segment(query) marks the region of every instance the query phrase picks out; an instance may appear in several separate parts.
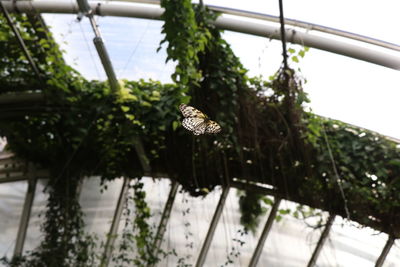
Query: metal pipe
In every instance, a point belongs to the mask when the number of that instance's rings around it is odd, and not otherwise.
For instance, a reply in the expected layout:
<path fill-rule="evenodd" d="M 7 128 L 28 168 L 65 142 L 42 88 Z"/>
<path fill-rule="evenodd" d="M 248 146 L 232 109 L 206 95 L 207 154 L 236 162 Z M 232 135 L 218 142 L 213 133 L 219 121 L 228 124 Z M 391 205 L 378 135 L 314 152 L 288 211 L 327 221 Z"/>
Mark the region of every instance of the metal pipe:
<path fill-rule="evenodd" d="M 400 57 L 373 50 L 357 45 L 349 44 L 332 39 L 315 35 L 308 33 L 299 32 L 293 29 L 286 29 L 285 33 L 288 42 L 299 44 L 346 56 L 372 63 L 397 70 L 400 70 Z M 134 5 L 130 6 L 125 4 L 105 2 L 100 2 L 100 6 L 95 2 L 89 2 L 95 14 L 106 16 L 114 16 L 131 17 L 151 19 L 156 19 L 160 20 L 164 11 L 161 7 L 142 6 Z M 234 18 L 228 18 L 223 16 L 218 18 L 215 24 L 218 28 L 249 34 L 275 39 L 280 39 L 279 31 L 279 27 L 270 26 L 262 23 L 249 22 Z M 4 7 L 14 13 L 16 8 L 21 12 L 31 12 L 34 10 L 45 13 L 76 13 L 78 10 L 76 3 L 61 1 L 18 1 L 14 3 L 9 1 L 3 1 Z"/>
<path fill-rule="evenodd" d="M 397 51 L 400 51 L 400 45 L 358 34 L 329 27 L 321 25 L 303 21 L 294 19 L 284 18 L 284 24 L 292 26 L 302 28 L 309 31 L 313 30 L 328 34 L 330 34 L 374 45 Z M 211 5 L 207 4 L 206 6 L 211 10 L 226 14 L 247 18 L 261 20 L 275 23 L 279 23 L 280 18 L 277 16 L 256 12 L 249 11 L 226 7 Z M 134 3 L 142 3 L 147 4 L 160 5 L 160 0 L 116 0 L 118 1 Z"/>
<path fill-rule="evenodd" d="M 21 216 L 18 232 L 15 246 L 14 251 L 14 258 L 22 257 L 22 254 L 29 222 L 36 189 L 37 179 L 34 168 L 30 163 L 28 166 L 28 175 L 30 176 L 28 180 L 28 188 L 26 193 L 25 198 L 23 209 Z"/>
<path fill-rule="evenodd" d="M 95 36 L 93 40 L 95 46 L 102 63 L 104 69 L 106 73 L 111 89 L 115 92 L 117 91 L 119 86 L 118 83 L 112 64 L 107 51 L 105 47 L 104 43 L 101 37 L 100 37 Z"/>
<path fill-rule="evenodd" d="M 8 12 L 7 8 L 4 7 L 2 1 L 0 1 L 0 8 L 2 11 L 6 19 L 16 38 L 25 56 L 29 62 L 30 65 L 33 70 L 38 77 L 39 80 L 41 80 L 41 75 L 39 70 L 36 64 L 30 54 L 18 30 L 14 24 Z"/>
<path fill-rule="evenodd" d="M 173 181 L 171 187 L 169 195 L 163 211 L 157 231 L 155 237 L 153 246 L 154 256 L 157 257 L 162 241 L 171 212 L 179 185 L 176 181 Z"/>
<path fill-rule="evenodd" d="M 142 141 L 140 137 L 136 137 L 135 144 L 134 142 L 134 147 L 139 159 L 140 164 L 141 164 L 144 175 L 152 176 L 151 174 L 151 170 L 150 161 L 147 156 Z M 167 177 L 169 176 L 164 176 Z"/>
<path fill-rule="evenodd" d="M 127 193 L 129 188 L 129 184 L 131 180 L 132 179 L 124 177 L 124 181 L 122 186 L 120 195 L 117 204 L 115 211 L 110 229 L 104 249 L 104 250 L 100 265 L 101 267 L 105 267 L 109 265 L 111 254 L 114 248 L 114 244 L 116 239 L 120 221 L 122 215 L 124 204 L 126 203 L 127 197 Z"/>
<path fill-rule="evenodd" d="M 287 41 L 296 44 L 302 45 L 319 49 L 341 55 L 361 60 L 383 66 L 397 70 L 400 70 L 400 57 L 380 52 L 374 50 L 359 46 L 342 42 L 336 40 L 318 36 L 307 33 L 299 32 L 293 29 L 286 29 L 285 34 Z M 218 28 L 244 33 L 248 33 L 254 35 L 280 40 L 279 28 L 258 23 L 247 22 L 245 23 L 236 19 L 223 17 L 220 17 L 215 23 Z"/>
<path fill-rule="evenodd" d="M 336 216 L 332 214 L 330 214 L 325 227 L 316 246 L 312 255 L 308 263 L 307 267 L 311 267 L 314 266 L 321 251 L 328 236 L 335 218 Z"/>
<path fill-rule="evenodd" d="M 111 88 L 114 93 L 119 89 L 119 86 L 114 69 L 106 48 L 105 46 L 98 27 L 93 16 L 93 10 L 89 4 L 87 0 L 77 0 L 78 6 L 81 13 L 82 14 L 87 16 L 89 20 L 93 30 L 95 34 L 93 41 L 105 71 Z"/>
<path fill-rule="evenodd" d="M 282 43 L 282 52 L 283 58 L 284 70 L 287 70 L 288 68 L 287 57 L 286 41 L 285 30 L 285 26 L 283 9 L 283 5 L 282 1 L 284 0 L 279 0 L 279 7 L 280 15 L 279 19 L 280 23 L 280 35 Z M 285 71 L 285 75 L 287 75 Z"/>
<path fill-rule="evenodd" d="M 223 189 L 220 199 L 218 203 L 214 214 L 211 222 L 204 242 L 199 255 L 195 266 L 198 267 L 202 267 L 205 261 L 209 248 L 215 232 L 217 226 L 222 213 L 223 208 L 225 204 L 229 191 L 229 186 L 228 186 Z"/>
<path fill-rule="evenodd" d="M 266 240 L 272 226 L 278 210 L 281 200 L 280 198 L 275 198 L 274 203 L 271 210 L 268 218 L 262 233 L 260 237 L 257 245 L 250 262 L 248 267 L 253 267 L 257 266 L 258 261 L 264 246 Z"/>
<path fill-rule="evenodd" d="M 395 239 L 394 236 L 389 236 L 387 241 L 379 257 L 376 262 L 375 267 L 382 267 L 389 252 L 394 243 Z"/>
<path fill-rule="evenodd" d="M 345 31 L 312 23 L 307 22 L 293 19 L 285 18 L 284 20 L 285 24 L 290 26 L 302 28 L 309 31 L 318 31 L 323 33 L 330 34 L 362 42 L 367 43 L 378 46 L 397 51 L 400 51 L 400 46 L 396 44 L 380 40 L 366 36 Z M 224 7 L 215 6 L 211 5 L 207 5 L 211 10 L 218 11 L 227 14 L 248 18 L 261 20 L 278 23 L 280 17 L 271 15 L 255 12 L 247 11 Z"/>

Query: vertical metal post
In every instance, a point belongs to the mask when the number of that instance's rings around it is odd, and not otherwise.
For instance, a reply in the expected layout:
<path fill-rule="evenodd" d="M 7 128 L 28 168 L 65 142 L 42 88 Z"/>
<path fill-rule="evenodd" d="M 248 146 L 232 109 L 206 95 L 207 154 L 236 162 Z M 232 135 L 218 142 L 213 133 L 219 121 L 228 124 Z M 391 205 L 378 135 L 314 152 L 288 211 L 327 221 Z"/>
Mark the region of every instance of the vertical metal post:
<path fill-rule="evenodd" d="M 282 1 L 284 0 L 279 0 L 280 22 L 280 29 L 282 44 L 283 52 L 283 56 L 284 70 L 286 70 L 288 69 L 287 56 L 286 45 L 285 26 L 283 10 L 283 5 Z"/>
<path fill-rule="evenodd" d="M 22 255 L 24 245 L 29 222 L 36 189 L 37 179 L 35 176 L 35 171 L 31 164 L 28 164 L 28 174 L 29 178 L 27 182 L 28 182 L 28 187 L 27 192 L 25 196 L 25 199 L 20 221 L 19 228 L 17 236 L 16 243 L 14 250 L 14 257 L 21 257 Z"/>
<path fill-rule="evenodd" d="M 336 216 L 332 214 L 330 214 L 325 227 L 323 231 L 311 257 L 308 263 L 307 267 L 310 267 L 314 266 L 323 247 L 326 240 L 328 236 L 333 223 Z"/>
<path fill-rule="evenodd" d="M 129 188 L 129 184 L 131 180 L 132 179 L 124 177 L 124 180 L 119 198 L 117 204 L 114 215 L 113 219 L 107 239 L 104 250 L 103 255 L 100 266 L 104 267 L 108 266 L 110 260 L 111 254 L 113 250 L 116 237 L 124 205 L 127 199 L 127 193 Z"/>
<path fill-rule="evenodd" d="M 262 233 L 260 237 L 256 248 L 249 264 L 249 267 L 255 267 L 257 264 L 262 251 L 266 240 L 272 226 L 278 210 L 281 200 L 280 198 L 275 198 L 274 203 L 271 210 L 268 218 Z"/>
<path fill-rule="evenodd" d="M 228 186 L 223 189 L 220 199 L 218 203 L 214 214 L 207 233 L 206 237 L 199 255 L 195 266 L 198 267 L 202 267 L 204 263 L 214 234 L 219 220 L 221 216 L 224 205 L 229 192 L 229 186 Z"/>
<path fill-rule="evenodd" d="M 375 267 L 379 267 L 383 266 L 385 260 L 390 250 L 393 245 L 395 240 L 394 236 L 389 236 L 389 237 L 379 257 L 376 262 Z"/>
<path fill-rule="evenodd" d="M 144 147 L 142 141 L 140 137 L 136 137 L 136 140 L 134 144 L 134 147 L 139 159 L 141 165 L 144 172 L 144 175 L 151 175 L 151 170 L 150 161 L 146 155 Z"/>
<path fill-rule="evenodd" d="M 154 256 L 156 257 L 158 254 L 166 228 L 169 219 L 176 195 L 179 185 L 176 181 L 173 181 L 171 187 L 169 195 L 162 214 L 155 238 L 153 246 Z"/>

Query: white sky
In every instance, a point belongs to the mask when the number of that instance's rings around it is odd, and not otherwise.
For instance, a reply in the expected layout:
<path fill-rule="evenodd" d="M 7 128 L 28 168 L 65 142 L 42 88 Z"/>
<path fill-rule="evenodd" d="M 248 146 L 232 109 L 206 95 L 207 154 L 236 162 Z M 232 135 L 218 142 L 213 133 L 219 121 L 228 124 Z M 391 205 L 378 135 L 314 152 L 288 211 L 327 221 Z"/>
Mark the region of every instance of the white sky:
<path fill-rule="evenodd" d="M 397 103 L 400 98 L 400 72 L 369 63 L 314 49 L 310 50 L 298 65 L 308 82 L 304 87 L 311 100 L 310 106 L 315 113 L 337 119 L 373 130 L 400 139 L 400 127 L 398 121 L 400 107 Z M 310 0 L 284 0 L 284 13 L 286 17 L 340 29 L 395 43 L 400 44 L 400 34 L 398 34 L 400 1 L 395 0 L 373 1 L 355 0 L 351 1 L 341 0 L 332 1 Z M 172 64 L 165 65 L 165 51 L 155 52 L 162 37 L 159 33 L 162 22 L 128 18 L 98 17 L 98 22 L 118 78 L 140 79 L 139 78 L 160 80 L 165 82 L 170 80 L 169 76 L 173 68 Z M 105 79 L 104 72 L 92 43 L 93 33 L 86 17 L 79 23 L 75 21 L 76 15 L 45 15 L 46 21 L 52 28 L 57 40 L 68 42 L 62 47 L 68 52 L 65 56 L 68 62 L 75 62 L 75 67 L 89 79 Z M 250 75 L 261 75 L 267 77 L 277 70 L 281 62 L 281 46 L 280 42 L 238 33 L 226 32 L 225 37 L 241 60 L 245 67 L 250 70 Z M 270 1 L 249 0 L 243 1 L 220 0 L 204 2 L 211 4 L 275 15 L 279 15 L 278 0 Z M 295 49 L 300 46 L 289 45 Z M 400 54 L 387 50 L 393 54 Z"/>

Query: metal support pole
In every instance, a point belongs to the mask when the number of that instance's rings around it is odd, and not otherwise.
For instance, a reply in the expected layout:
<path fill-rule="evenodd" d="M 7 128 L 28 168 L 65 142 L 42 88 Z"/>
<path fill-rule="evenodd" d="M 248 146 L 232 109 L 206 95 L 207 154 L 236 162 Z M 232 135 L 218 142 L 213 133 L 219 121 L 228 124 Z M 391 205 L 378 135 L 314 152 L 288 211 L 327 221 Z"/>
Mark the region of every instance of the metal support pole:
<path fill-rule="evenodd" d="M 262 251 L 266 240 L 272 226 L 278 210 L 281 200 L 280 198 L 275 198 L 274 203 L 271 210 L 268 218 L 262 233 L 260 237 L 256 248 L 249 264 L 249 267 L 255 267 L 257 264 Z"/>
<path fill-rule="evenodd" d="M 220 199 L 218 203 L 207 233 L 206 237 L 199 255 L 195 266 L 198 267 L 202 267 L 204 263 L 214 234 L 219 220 L 221 216 L 224 205 L 229 192 L 229 186 L 228 186 L 223 189 Z"/>
<path fill-rule="evenodd" d="M 389 236 L 389 237 L 382 251 L 380 256 L 379 257 L 376 262 L 375 267 L 379 267 L 383 266 L 385 260 L 390 250 L 393 245 L 395 240 L 394 236 Z"/>
<path fill-rule="evenodd" d="M 2 11 L 5 17 L 15 36 L 23 52 L 30 64 L 33 70 L 38 77 L 39 81 L 41 78 L 40 72 L 36 65 L 27 48 L 18 30 L 15 26 L 6 8 L 4 8 L 3 4 L 4 3 L 0 1 L 0 8 Z"/>
<path fill-rule="evenodd" d="M 176 195 L 179 185 L 176 181 L 173 181 L 171 187 L 169 195 L 162 214 L 155 238 L 153 246 L 154 256 L 156 257 L 158 254 L 166 228 L 172 209 Z"/>
<path fill-rule="evenodd" d="M 311 267 L 314 266 L 321 251 L 328 236 L 336 215 L 330 214 L 325 227 L 323 231 L 311 257 L 308 263 L 307 267 Z"/>
<path fill-rule="evenodd" d="M 119 89 L 119 86 L 114 69 L 111 62 L 109 55 L 106 49 L 98 27 L 96 23 L 94 18 L 93 11 L 87 0 L 77 0 L 78 6 L 81 12 L 79 16 L 80 19 L 82 14 L 87 16 L 90 22 L 92 27 L 95 34 L 93 41 L 105 71 L 112 91 L 115 92 Z"/>
<path fill-rule="evenodd" d="M 151 170 L 150 161 L 146 155 L 145 150 L 143 145 L 142 140 L 139 136 L 138 138 L 137 136 L 136 141 L 134 144 L 134 147 L 139 159 L 141 165 L 144 173 L 144 175 L 148 175 L 151 176 Z"/>
<path fill-rule="evenodd" d="M 280 21 L 280 35 L 282 44 L 282 48 L 283 52 L 282 51 L 283 58 L 284 70 L 287 70 L 288 68 L 287 58 L 286 39 L 285 28 L 285 24 L 283 10 L 283 5 L 282 1 L 284 0 L 279 0 Z"/>
<path fill-rule="evenodd" d="M 37 179 L 34 170 L 31 166 L 33 165 L 27 165 L 29 166 L 28 170 L 30 178 L 28 180 L 28 189 L 25 198 L 23 209 L 21 216 L 16 242 L 14 250 L 14 258 L 21 257 L 22 255 L 24 245 L 29 222 L 36 189 Z"/>
<path fill-rule="evenodd" d="M 113 250 L 116 237 L 124 205 L 126 203 L 127 197 L 127 193 L 129 188 L 129 184 L 131 180 L 132 179 L 128 178 L 124 177 L 124 180 L 119 198 L 117 204 L 114 215 L 113 219 L 107 239 L 104 250 L 103 255 L 100 266 L 104 267 L 108 266 L 110 260 L 111 254 Z"/>

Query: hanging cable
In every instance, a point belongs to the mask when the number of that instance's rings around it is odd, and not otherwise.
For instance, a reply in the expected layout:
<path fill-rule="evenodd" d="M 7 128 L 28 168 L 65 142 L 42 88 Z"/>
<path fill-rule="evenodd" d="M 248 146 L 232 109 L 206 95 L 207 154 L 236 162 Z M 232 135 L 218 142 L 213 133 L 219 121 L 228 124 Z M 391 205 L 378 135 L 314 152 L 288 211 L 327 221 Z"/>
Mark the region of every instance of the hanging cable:
<path fill-rule="evenodd" d="M 285 71 L 287 69 L 288 69 L 287 57 L 286 46 L 285 26 L 284 23 L 283 4 L 283 0 L 279 0 L 280 19 L 280 28 L 282 45 L 283 53 L 282 52 L 283 58 L 283 62 Z"/>
<path fill-rule="evenodd" d="M 346 215 L 347 219 L 350 220 L 350 212 L 348 206 L 348 202 L 343 189 L 342 182 L 340 178 L 340 176 L 336 166 L 336 162 L 333 155 L 329 142 L 328 137 L 326 133 L 325 126 L 321 123 L 323 133 L 325 142 L 327 146 L 329 156 L 337 183 L 339 188 L 342 199 L 344 203 L 344 208 Z"/>

